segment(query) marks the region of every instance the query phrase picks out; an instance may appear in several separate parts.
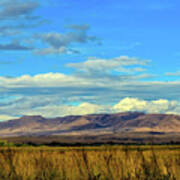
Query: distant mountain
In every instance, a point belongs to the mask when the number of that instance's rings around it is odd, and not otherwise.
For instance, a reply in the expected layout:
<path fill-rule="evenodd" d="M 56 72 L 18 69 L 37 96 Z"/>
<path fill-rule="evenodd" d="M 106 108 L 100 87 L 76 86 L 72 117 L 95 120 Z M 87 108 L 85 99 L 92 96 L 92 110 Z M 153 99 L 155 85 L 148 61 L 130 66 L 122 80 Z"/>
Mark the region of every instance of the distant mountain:
<path fill-rule="evenodd" d="M 91 136 L 100 135 L 105 135 L 118 133 L 137 132 L 150 132 L 155 134 L 158 133 L 180 133 L 180 116 L 176 115 L 154 114 L 147 114 L 136 112 L 126 112 L 128 113 L 108 114 L 98 114 L 78 116 L 70 116 L 54 118 L 44 118 L 41 116 L 24 116 L 19 119 L 12 120 L 4 122 L 0 122 L 0 137 L 13 136 L 38 136 L 67 135 L 81 135 L 85 136 L 87 135 Z"/>

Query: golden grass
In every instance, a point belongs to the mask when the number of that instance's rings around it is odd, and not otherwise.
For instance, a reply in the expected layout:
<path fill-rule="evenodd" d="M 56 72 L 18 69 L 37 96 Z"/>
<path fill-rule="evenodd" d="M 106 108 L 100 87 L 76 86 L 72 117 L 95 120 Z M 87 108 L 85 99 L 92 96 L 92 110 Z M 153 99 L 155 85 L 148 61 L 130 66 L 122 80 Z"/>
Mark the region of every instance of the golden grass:
<path fill-rule="evenodd" d="M 180 180 L 180 146 L 100 146 L 98 147 L 9 147 L 0 147 L 0 180 Z"/>

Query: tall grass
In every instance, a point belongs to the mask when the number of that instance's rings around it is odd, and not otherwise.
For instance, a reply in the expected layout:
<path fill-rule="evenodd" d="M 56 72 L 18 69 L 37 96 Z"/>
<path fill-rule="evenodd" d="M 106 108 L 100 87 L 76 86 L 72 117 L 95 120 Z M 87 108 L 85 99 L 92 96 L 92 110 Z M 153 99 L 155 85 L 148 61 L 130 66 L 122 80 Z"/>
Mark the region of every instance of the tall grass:
<path fill-rule="evenodd" d="M 69 147 L 65 148 L 35 147 L 22 147 L 18 148 L 12 147 L 5 148 L 0 148 L 0 180 L 180 180 L 180 147 L 162 146 L 107 146 L 102 146 L 98 147 Z"/>

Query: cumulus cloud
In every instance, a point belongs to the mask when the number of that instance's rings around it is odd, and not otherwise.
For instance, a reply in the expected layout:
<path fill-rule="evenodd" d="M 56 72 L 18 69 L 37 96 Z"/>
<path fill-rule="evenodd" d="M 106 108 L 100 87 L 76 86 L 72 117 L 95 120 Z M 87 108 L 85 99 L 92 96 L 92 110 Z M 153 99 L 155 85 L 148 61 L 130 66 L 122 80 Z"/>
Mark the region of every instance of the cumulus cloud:
<path fill-rule="evenodd" d="M 169 101 L 165 99 L 154 100 L 152 101 L 147 101 L 136 98 L 126 98 L 122 100 L 117 104 L 116 105 L 115 104 L 113 108 L 115 112 L 135 111 L 137 111 L 151 113 L 166 113 L 171 112 L 176 109 L 179 105 L 177 101 Z"/>
<path fill-rule="evenodd" d="M 119 104 L 114 105 L 113 109 L 118 112 L 119 110 L 119 112 L 134 111 L 143 111 L 147 104 L 148 103 L 144 100 L 140 100 L 136 98 L 126 98 L 122 100 L 118 103 Z"/>

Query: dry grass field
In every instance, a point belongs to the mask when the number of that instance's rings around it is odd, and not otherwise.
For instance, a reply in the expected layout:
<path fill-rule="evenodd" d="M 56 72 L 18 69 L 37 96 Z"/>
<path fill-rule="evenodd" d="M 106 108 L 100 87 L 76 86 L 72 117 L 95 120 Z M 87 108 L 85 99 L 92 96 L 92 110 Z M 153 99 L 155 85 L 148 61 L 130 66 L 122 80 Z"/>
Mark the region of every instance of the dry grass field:
<path fill-rule="evenodd" d="M 180 146 L 172 146 L 168 145 L 158 146 L 111 146 L 105 146 L 70 147 L 4 147 L 0 147 L 0 180 L 180 180 Z"/>

